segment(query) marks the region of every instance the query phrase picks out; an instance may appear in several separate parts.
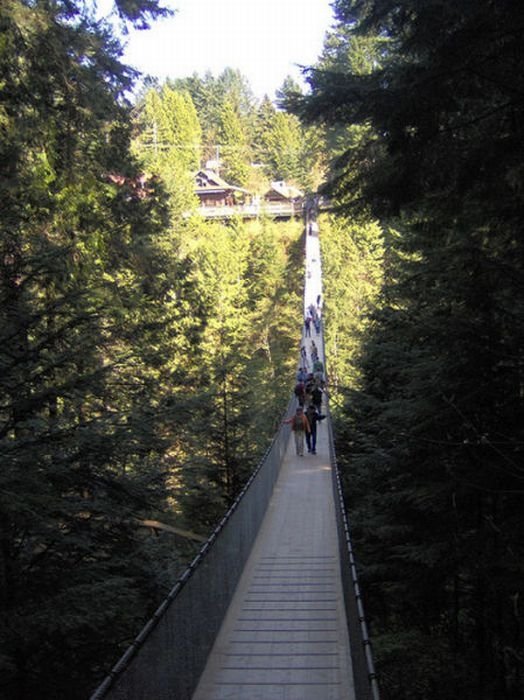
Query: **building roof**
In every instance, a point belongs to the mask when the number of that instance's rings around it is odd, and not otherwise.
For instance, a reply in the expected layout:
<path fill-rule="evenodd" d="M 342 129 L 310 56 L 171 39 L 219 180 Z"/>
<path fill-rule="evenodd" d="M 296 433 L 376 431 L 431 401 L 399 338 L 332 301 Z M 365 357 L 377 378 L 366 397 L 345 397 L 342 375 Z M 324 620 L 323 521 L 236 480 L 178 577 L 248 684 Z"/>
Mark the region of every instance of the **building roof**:
<path fill-rule="evenodd" d="M 277 181 L 271 182 L 271 188 L 268 193 L 268 194 L 272 191 L 274 191 L 286 199 L 294 199 L 299 198 L 303 196 L 303 192 L 297 188 L 282 181 Z"/>
<path fill-rule="evenodd" d="M 195 189 L 196 193 L 203 193 L 215 191 L 230 191 L 247 192 L 247 190 L 231 184 L 226 181 L 215 172 L 213 170 L 205 169 L 201 169 L 196 173 L 194 177 L 196 185 Z"/>

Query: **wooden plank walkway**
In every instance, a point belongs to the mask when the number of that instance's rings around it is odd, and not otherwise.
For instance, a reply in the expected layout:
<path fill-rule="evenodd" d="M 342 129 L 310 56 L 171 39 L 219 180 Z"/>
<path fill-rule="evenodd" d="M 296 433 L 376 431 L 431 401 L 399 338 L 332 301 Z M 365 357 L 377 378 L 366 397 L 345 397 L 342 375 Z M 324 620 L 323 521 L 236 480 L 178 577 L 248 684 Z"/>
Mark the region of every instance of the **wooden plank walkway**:
<path fill-rule="evenodd" d="M 192 700 L 354 700 L 355 696 L 344 600 L 342 588 L 327 428 L 324 421 L 318 424 L 317 454 L 300 457 L 295 454 L 294 438 L 292 434 L 268 510 L 204 672 Z M 322 292 L 322 283 L 318 226 L 314 223 L 314 235 L 306 235 L 306 265 L 304 303 L 304 315 Z M 312 328 L 312 338 L 302 339 L 309 360 L 312 339 L 316 342 L 322 360 L 322 339 Z"/>
<path fill-rule="evenodd" d="M 266 516 L 193 700 L 351 700 L 354 696 L 353 681 L 345 609 L 342 590 L 327 430 L 323 421 L 318 427 L 317 455 L 295 456 L 294 439 L 292 435 Z"/>

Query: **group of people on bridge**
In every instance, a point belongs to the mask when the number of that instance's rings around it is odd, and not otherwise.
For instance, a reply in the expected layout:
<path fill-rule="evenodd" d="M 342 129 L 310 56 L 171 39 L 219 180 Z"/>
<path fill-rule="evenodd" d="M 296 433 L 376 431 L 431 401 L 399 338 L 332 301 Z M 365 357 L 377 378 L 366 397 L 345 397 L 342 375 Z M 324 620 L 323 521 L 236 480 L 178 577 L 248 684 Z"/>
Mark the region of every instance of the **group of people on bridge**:
<path fill-rule="evenodd" d="M 317 300 L 317 304 L 310 304 L 306 315 L 304 321 L 304 333 L 305 337 L 311 337 L 311 326 L 314 326 L 317 336 L 320 334 L 321 326 L 321 309 L 320 305 L 321 301 L 321 295 L 318 295 Z"/>
<path fill-rule="evenodd" d="M 314 339 L 310 347 L 311 371 L 309 371 L 309 363 L 305 344 L 301 349 L 301 365 L 297 372 L 294 391 L 297 401 L 297 406 L 295 414 L 283 422 L 291 425 L 295 440 L 296 452 L 298 456 L 304 456 L 304 438 L 309 453 L 316 454 L 317 434 L 317 424 L 326 417 L 321 412 L 323 395 L 325 390 L 325 381 L 324 366 L 321 360 Z"/>
<path fill-rule="evenodd" d="M 304 436 L 306 441 L 308 452 L 312 454 L 316 454 L 317 431 L 317 423 L 327 417 L 321 414 L 317 409 L 314 404 L 310 404 L 305 411 L 303 406 L 298 406 L 295 415 L 290 418 L 285 420 L 284 423 L 291 423 L 295 441 L 296 454 L 299 456 L 304 456 Z"/>

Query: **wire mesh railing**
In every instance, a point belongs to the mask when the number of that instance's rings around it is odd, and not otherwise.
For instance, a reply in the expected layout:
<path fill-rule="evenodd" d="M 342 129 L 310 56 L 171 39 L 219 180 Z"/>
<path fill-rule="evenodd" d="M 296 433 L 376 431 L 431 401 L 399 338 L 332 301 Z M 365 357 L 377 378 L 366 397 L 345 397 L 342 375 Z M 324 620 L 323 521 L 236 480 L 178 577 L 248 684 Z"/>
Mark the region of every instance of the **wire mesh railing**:
<path fill-rule="evenodd" d="M 89 700 L 190 700 L 201 676 L 266 512 L 289 440 L 290 426 L 282 424 L 271 445 L 234 503 L 166 598 L 122 657 L 95 691 Z M 340 474 L 337 462 L 331 420 L 327 420 L 342 579 L 352 659 L 356 700 L 379 700 L 379 693 L 351 541 L 349 525 L 344 504 Z M 294 410 L 295 397 L 289 401 L 286 416 Z M 322 354 L 325 362 L 324 340 L 322 332 Z"/>
<path fill-rule="evenodd" d="M 92 695 L 90 700 L 173 700 L 190 700 L 195 689 L 217 635 L 266 511 L 288 442 L 290 427 L 282 424 L 271 445 L 234 503 L 166 598 L 119 661 Z M 287 415 L 294 404 L 293 398 L 286 411 Z"/>
<path fill-rule="evenodd" d="M 351 538 L 349 523 L 345 508 L 343 494 L 340 471 L 337 463 L 333 433 L 331 421 L 328 422 L 330 453 L 337 524 L 342 580 L 349 633 L 355 688 L 355 696 L 357 700 L 380 700 L 379 691 L 361 593 Z"/>
<path fill-rule="evenodd" d="M 332 470 L 333 490 L 338 537 L 340 563 L 352 662 L 356 700 L 380 700 L 379 688 L 374 663 L 370 639 L 368 631 L 351 538 L 349 522 L 345 506 L 341 476 L 336 455 L 335 442 L 331 417 L 328 421 L 330 459 Z M 322 334 L 322 351 L 325 363 L 326 356 L 324 334 Z M 329 402 L 327 402 L 326 410 L 329 417 Z"/>

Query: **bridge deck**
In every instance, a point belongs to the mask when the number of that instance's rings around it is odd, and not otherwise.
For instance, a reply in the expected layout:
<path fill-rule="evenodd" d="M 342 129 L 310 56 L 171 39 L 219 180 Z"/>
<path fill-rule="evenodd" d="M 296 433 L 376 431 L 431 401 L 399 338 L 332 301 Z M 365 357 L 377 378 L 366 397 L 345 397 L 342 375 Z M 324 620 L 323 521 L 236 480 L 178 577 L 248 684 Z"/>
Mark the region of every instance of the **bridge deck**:
<path fill-rule="evenodd" d="M 354 694 L 345 607 L 342 595 L 334 505 L 326 426 L 320 423 L 318 427 L 317 455 L 296 456 L 292 435 L 266 516 L 193 700 L 351 700 Z"/>

